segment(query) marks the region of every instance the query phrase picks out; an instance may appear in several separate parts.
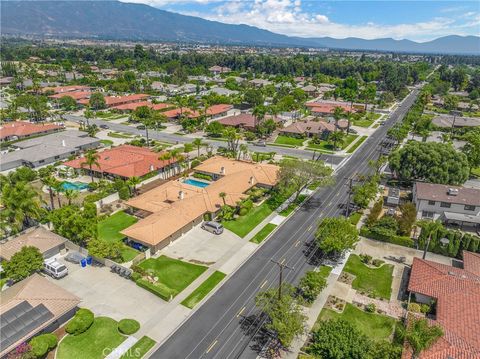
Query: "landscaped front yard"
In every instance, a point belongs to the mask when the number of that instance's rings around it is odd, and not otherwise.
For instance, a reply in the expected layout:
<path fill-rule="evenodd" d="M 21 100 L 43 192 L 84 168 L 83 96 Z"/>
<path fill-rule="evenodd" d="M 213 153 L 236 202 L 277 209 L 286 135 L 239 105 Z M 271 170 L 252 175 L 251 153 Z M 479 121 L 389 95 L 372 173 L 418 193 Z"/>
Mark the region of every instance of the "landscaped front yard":
<path fill-rule="evenodd" d="M 156 282 L 151 283 L 144 279 L 140 280 L 148 289 L 158 293 L 163 298 L 167 300 L 170 298 L 175 296 L 185 289 L 189 285 L 207 269 L 207 267 L 186 262 L 165 256 L 161 256 L 157 258 L 150 258 L 140 262 L 138 266 L 147 272 L 151 277 L 156 278 Z"/>
<path fill-rule="evenodd" d="M 362 310 L 349 303 L 347 303 L 343 312 L 339 313 L 331 309 L 324 308 L 321 312 L 313 329 L 314 332 L 321 321 L 340 318 L 356 326 L 361 331 L 371 339 L 376 341 L 385 340 L 389 340 L 391 335 L 393 332 L 396 324 L 396 320 L 387 316 L 373 313 L 369 313 Z"/>
<path fill-rule="evenodd" d="M 266 217 L 270 215 L 273 211 L 270 207 L 266 201 L 260 205 L 252 208 L 246 215 L 237 217 L 236 219 L 229 221 L 223 221 L 222 223 L 224 227 L 233 232 L 239 236 L 243 238 L 254 228 L 263 221 Z"/>
<path fill-rule="evenodd" d="M 282 135 L 278 135 L 274 142 L 276 144 L 288 145 L 293 146 L 302 146 L 305 139 L 303 138 L 299 138 L 288 136 Z"/>
<path fill-rule="evenodd" d="M 122 211 L 121 211 L 114 214 L 102 221 L 98 223 L 98 238 L 110 242 L 120 242 L 123 244 L 123 248 L 121 252 L 123 262 L 127 262 L 131 260 L 136 257 L 140 253 L 132 247 L 125 245 L 122 240 L 126 237 L 119 232 L 137 222 L 137 218 L 129 215 Z"/>
<path fill-rule="evenodd" d="M 330 152 L 334 151 L 333 144 L 332 142 L 325 140 L 320 141 L 319 143 L 313 143 L 313 139 L 308 142 L 308 148 L 310 149 L 314 149 L 324 151 L 330 151 Z M 344 137 L 344 141 L 341 146 L 337 146 L 342 150 L 348 147 L 358 136 L 358 135 L 353 134 L 349 134 Z"/>
<path fill-rule="evenodd" d="M 97 359 L 102 359 L 123 342 L 127 337 L 121 334 L 118 330 L 118 322 L 108 317 L 97 317 L 89 329 L 82 333 L 77 335 L 67 335 L 59 344 L 56 354 L 56 359 L 76 359 L 80 358 Z"/>
<path fill-rule="evenodd" d="M 343 270 L 356 276 L 352 283 L 352 287 L 358 291 L 364 291 L 376 297 L 380 297 L 389 300 L 391 295 L 392 288 L 392 277 L 394 266 L 389 264 L 384 264 L 377 268 L 371 268 L 362 263 L 359 256 L 351 254 Z"/>

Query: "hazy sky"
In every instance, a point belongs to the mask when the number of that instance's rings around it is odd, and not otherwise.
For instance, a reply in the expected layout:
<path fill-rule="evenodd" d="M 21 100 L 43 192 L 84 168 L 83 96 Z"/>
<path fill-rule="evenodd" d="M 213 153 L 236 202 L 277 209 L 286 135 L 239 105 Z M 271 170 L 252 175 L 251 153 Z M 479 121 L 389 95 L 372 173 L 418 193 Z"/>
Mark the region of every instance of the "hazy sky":
<path fill-rule="evenodd" d="M 480 35 L 480 1 L 361 1 L 270 0 L 121 0 L 125 2 L 143 3 L 162 9 L 232 24 L 248 24 L 286 35 L 309 37 L 331 36 L 336 38 L 359 37 L 368 39 L 386 37 L 424 41 L 451 34 L 464 35 Z"/>

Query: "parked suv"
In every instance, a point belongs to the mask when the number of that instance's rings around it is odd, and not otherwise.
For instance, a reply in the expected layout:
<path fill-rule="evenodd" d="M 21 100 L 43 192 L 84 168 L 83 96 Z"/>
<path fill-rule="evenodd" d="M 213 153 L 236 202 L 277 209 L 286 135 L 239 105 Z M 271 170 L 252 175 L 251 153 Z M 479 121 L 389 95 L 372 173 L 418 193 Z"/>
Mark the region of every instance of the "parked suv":
<path fill-rule="evenodd" d="M 63 277 L 67 275 L 68 274 L 68 270 L 66 266 L 60 263 L 53 258 L 49 259 L 44 261 L 44 271 L 48 274 L 54 278 L 58 279 Z"/>
<path fill-rule="evenodd" d="M 223 225 L 217 222 L 212 221 L 209 221 L 202 223 L 201 228 L 214 234 L 220 235 L 219 234 L 223 233 L 224 227 L 223 229 Z"/>

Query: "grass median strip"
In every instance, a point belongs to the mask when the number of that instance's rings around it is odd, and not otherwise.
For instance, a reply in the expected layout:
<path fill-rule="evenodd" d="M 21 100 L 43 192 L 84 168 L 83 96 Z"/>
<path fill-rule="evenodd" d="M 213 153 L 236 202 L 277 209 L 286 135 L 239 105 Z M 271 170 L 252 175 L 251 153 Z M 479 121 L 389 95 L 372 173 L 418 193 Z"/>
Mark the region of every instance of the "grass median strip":
<path fill-rule="evenodd" d="M 263 227 L 250 241 L 251 242 L 259 244 L 260 243 L 278 226 L 272 223 L 269 223 Z"/>
<path fill-rule="evenodd" d="M 211 275 L 185 299 L 180 303 L 183 305 L 191 309 L 197 304 L 213 289 L 221 282 L 226 275 L 220 271 L 216 271 Z"/>
<path fill-rule="evenodd" d="M 369 137 L 367 136 L 363 136 L 347 150 L 347 153 L 352 153 Z"/>
<path fill-rule="evenodd" d="M 122 359 L 139 359 L 143 357 L 156 343 L 154 340 L 147 336 L 144 336 L 140 339 L 130 348 L 119 358 Z"/>

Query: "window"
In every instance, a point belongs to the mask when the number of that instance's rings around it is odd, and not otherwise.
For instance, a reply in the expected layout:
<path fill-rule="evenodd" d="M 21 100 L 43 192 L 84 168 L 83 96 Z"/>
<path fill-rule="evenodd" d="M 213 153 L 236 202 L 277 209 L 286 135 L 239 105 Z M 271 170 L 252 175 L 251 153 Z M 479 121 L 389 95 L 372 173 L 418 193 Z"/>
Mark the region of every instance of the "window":
<path fill-rule="evenodd" d="M 446 208 L 450 208 L 451 206 L 451 204 L 450 203 L 442 202 L 441 201 L 440 207 Z"/>
<path fill-rule="evenodd" d="M 465 205 L 464 208 L 464 210 L 469 211 L 475 211 L 475 209 L 476 207 L 472 205 Z"/>
<path fill-rule="evenodd" d="M 428 205 L 430 205 L 434 206 L 436 203 L 436 201 L 429 200 L 428 203 Z"/>
<path fill-rule="evenodd" d="M 426 211 L 422 211 L 422 217 L 425 218 L 433 218 L 434 216 L 434 212 Z"/>

